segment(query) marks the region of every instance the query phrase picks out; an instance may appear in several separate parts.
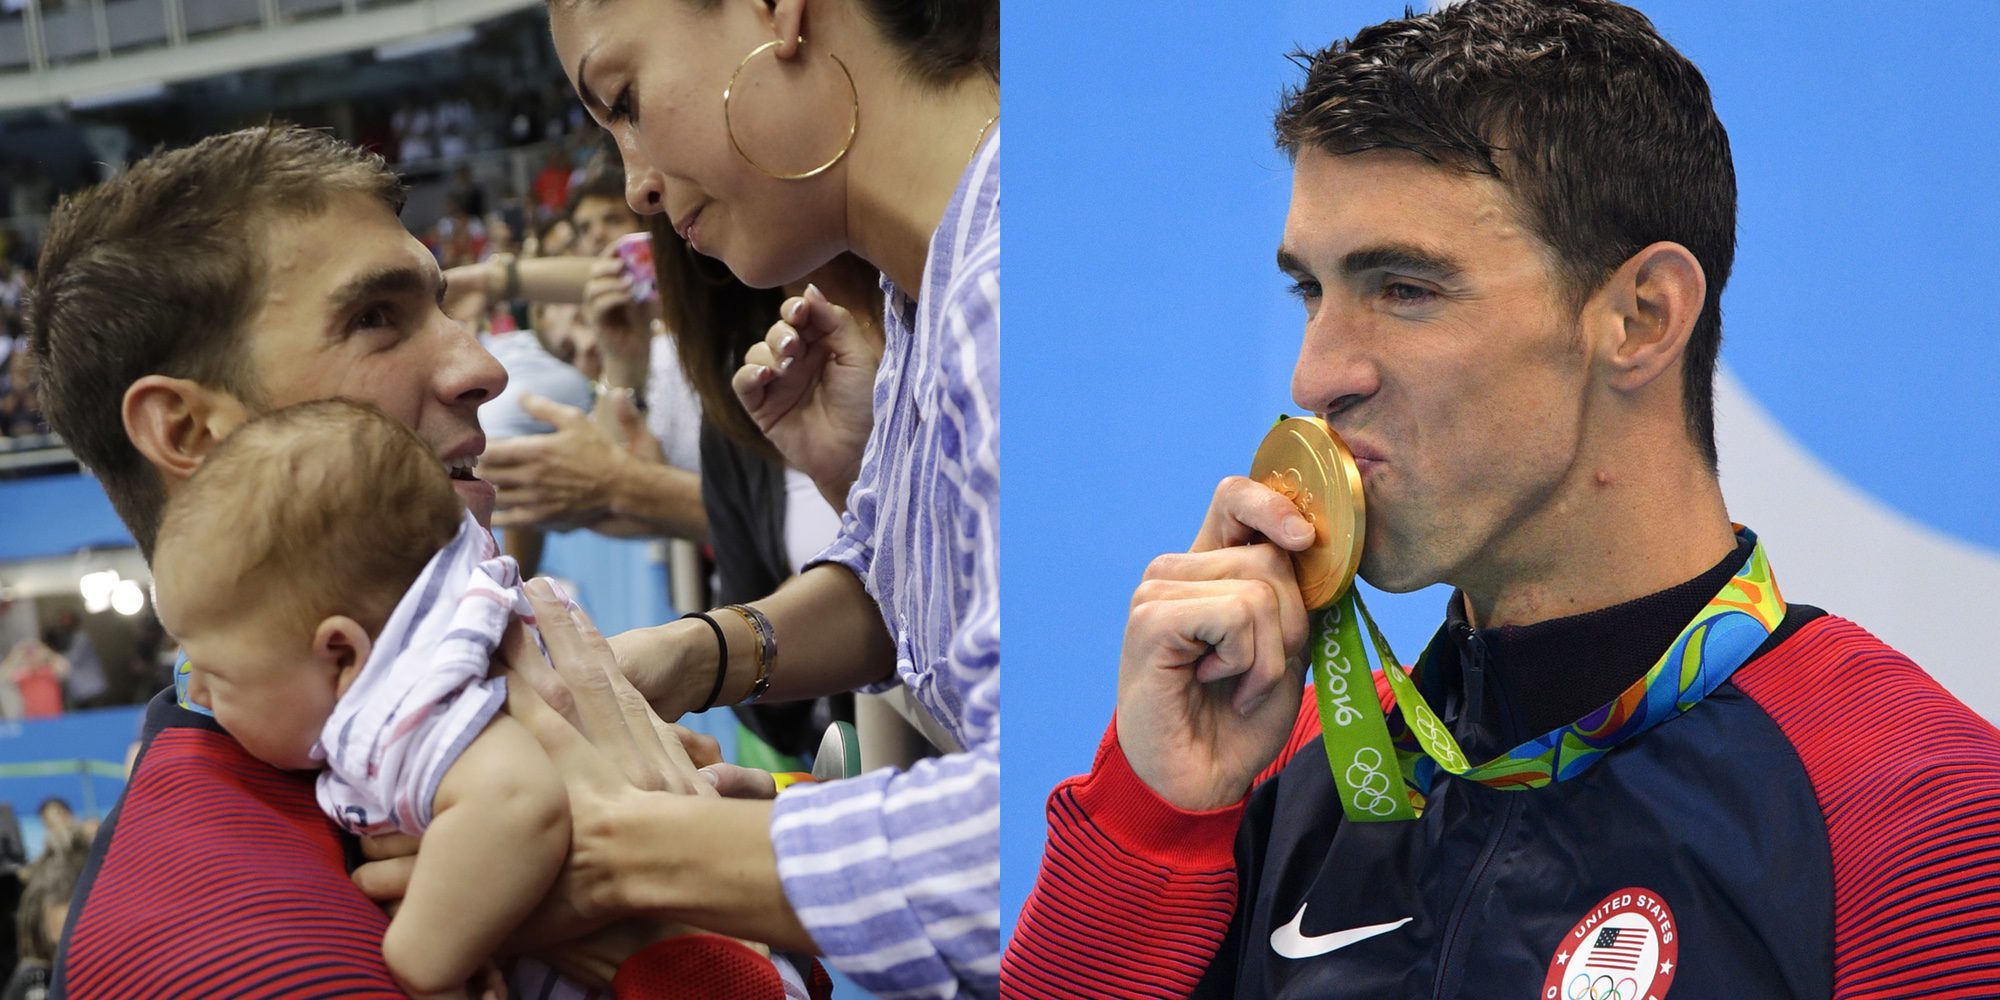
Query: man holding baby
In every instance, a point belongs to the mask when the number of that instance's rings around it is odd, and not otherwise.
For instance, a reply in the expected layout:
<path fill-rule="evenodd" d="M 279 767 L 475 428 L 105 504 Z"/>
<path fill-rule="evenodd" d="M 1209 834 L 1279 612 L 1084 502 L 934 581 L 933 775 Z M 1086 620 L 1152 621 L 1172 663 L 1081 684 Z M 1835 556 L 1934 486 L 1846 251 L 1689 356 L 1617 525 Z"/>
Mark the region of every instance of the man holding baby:
<path fill-rule="evenodd" d="M 65 203 L 52 221 L 33 295 L 32 346 L 50 419 L 85 466 L 95 473 L 149 561 L 160 547 L 163 515 L 227 438 L 250 420 L 318 399 L 352 399 L 378 412 L 335 419 L 384 425 L 429 497 L 453 491 L 483 539 L 495 492 L 469 470 L 485 446 L 475 411 L 505 387 L 501 366 L 438 307 L 444 291 L 435 259 L 397 221 L 403 190 L 379 159 L 314 132 L 272 126 L 232 133 L 139 162 L 122 178 Z M 368 997 L 459 990 L 457 983 L 412 982 L 404 965 L 383 958 L 388 918 L 348 877 L 363 853 L 317 803 L 315 775 L 285 753 L 235 737 L 205 707 L 226 698 L 219 686 L 253 681 L 183 668 L 181 689 L 154 699 L 129 787 L 97 841 L 73 905 L 53 985 L 58 996 L 189 995 L 226 987 L 233 995 Z M 630 921 L 599 929 L 545 918 L 529 946 L 558 968 L 601 982 L 643 948 L 647 969 L 702 968 L 717 996 L 804 995 L 797 970 L 737 941 Z M 397 623 L 382 607 L 295 629 L 302 673 L 326 660 L 327 695 L 344 694 L 356 662 Z M 245 543 L 227 529 L 233 516 L 250 532 L 258 490 L 220 481 L 206 496 L 245 508 L 206 512 L 176 544 L 183 566 Z M 657 773 L 642 778 L 655 788 L 712 795 L 669 728 L 630 729 Z M 262 443 L 262 490 L 283 492 L 297 466 L 278 437 Z M 229 611 L 163 575 L 159 589 L 187 613 L 227 621 Z M 508 892 L 540 894 L 556 871 L 514 853 L 515 865 L 544 871 Z M 419 960 L 429 955 L 421 936 L 400 951 Z M 444 531 L 423 545 L 466 548 Z M 619 982 L 620 995 L 648 995 L 643 984 Z M 511 857 L 503 848 L 486 869 L 498 875 Z M 510 929 L 496 926 L 477 937 L 483 943 Z M 557 930 L 588 937 L 551 943 Z M 494 554 L 468 550 L 468 566 Z M 299 496 L 266 498 L 300 506 Z"/>

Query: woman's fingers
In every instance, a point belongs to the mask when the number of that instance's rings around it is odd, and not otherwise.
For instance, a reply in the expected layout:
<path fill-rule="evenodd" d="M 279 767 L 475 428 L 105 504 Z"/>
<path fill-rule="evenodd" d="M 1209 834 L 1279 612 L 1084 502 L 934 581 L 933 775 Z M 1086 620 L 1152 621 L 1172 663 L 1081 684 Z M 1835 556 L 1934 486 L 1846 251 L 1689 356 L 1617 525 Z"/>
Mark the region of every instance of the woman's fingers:
<path fill-rule="evenodd" d="M 572 699 L 573 709 L 569 716 L 585 740 L 612 759 L 635 785 L 642 788 L 656 787 L 657 780 L 648 776 L 649 766 L 641 759 L 640 750 L 627 729 L 624 715 L 605 669 L 595 659 L 600 656 L 609 663 L 613 660 L 608 646 L 581 615 L 581 610 L 565 594 L 560 599 L 551 581 L 536 578 L 523 588 L 533 607 L 549 663 Z M 589 636 L 597 638 L 594 649 Z"/>
<path fill-rule="evenodd" d="M 663 790 L 685 795 L 704 792 L 693 773 L 694 767 L 678 739 L 662 739 L 655 726 L 659 719 L 643 697 L 620 672 L 613 650 L 580 606 L 565 597 L 559 604 L 548 580 L 532 581 L 526 589 L 536 609 L 550 663 L 575 700 L 575 718 L 583 734 L 594 745 L 612 756 L 634 785 L 645 790 Z"/>
<path fill-rule="evenodd" d="M 771 325 L 762 343 L 754 346 L 765 347 L 772 359 L 768 364 L 782 373 L 788 370 L 798 357 L 804 353 L 808 345 L 797 330 L 790 324 L 782 321 Z"/>
<path fill-rule="evenodd" d="M 570 691 L 549 663 L 529 626 L 517 620 L 510 623 L 502 638 L 501 651 L 503 659 L 515 678 L 526 681 L 538 696 L 543 708 L 555 711 L 573 730 L 575 726 L 574 704 Z"/>

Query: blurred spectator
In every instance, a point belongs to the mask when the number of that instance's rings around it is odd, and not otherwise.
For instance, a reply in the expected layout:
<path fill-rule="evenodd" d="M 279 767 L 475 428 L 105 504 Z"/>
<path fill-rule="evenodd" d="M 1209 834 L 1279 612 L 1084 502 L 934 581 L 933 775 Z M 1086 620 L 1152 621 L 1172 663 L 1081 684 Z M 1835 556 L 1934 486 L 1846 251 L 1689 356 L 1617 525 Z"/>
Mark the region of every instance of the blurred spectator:
<path fill-rule="evenodd" d="M 31 375 L 28 353 L 18 339 L 9 336 L 6 363 L 0 370 L 0 437 L 16 437 L 49 433 L 49 427 L 40 412 Z"/>
<path fill-rule="evenodd" d="M 7 255 L 15 250 L 22 242 L 8 234 L 5 250 L 0 252 L 0 314 L 8 318 L 12 327 L 18 330 L 20 310 L 27 284 L 25 269 L 17 266 Z"/>
<path fill-rule="evenodd" d="M 486 198 L 484 190 L 475 180 L 469 165 L 461 163 L 454 169 L 447 197 L 448 201 L 465 214 L 475 217 L 486 216 Z"/>
<path fill-rule="evenodd" d="M 89 838 L 81 828 L 66 831 L 60 838 L 51 835 L 42 858 L 21 872 L 25 886 L 15 918 L 19 965 L 0 992 L 0 1000 L 43 1000 L 47 995 L 54 955 L 67 915 L 71 896 L 88 858 Z"/>
<path fill-rule="evenodd" d="M 537 206 L 544 217 L 561 217 L 568 202 L 572 165 L 560 146 L 549 149 L 542 168 L 533 182 L 533 190 Z"/>
<path fill-rule="evenodd" d="M 58 614 L 57 622 L 45 639 L 51 648 L 60 649 L 69 667 L 64 682 L 67 709 L 72 710 L 102 707 L 111 702 L 109 679 L 91 637 L 74 612 L 65 610 Z"/>
<path fill-rule="evenodd" d="M 125 673 L 120 682 L 123 691 L 121 700 L 129 704 L 146 704 L 156 693 L 173 684 L 173 671 L 179 652 L 178 643 L 150 614 L 141 619 L 132 656 L 128 659 Z"/>
<path fill-rule="evenodd" d="M 0 677 L 12 683 L 18 689 L 21 718 L 41 718 L 59 716 L 62 712 L 62 682 L 69 669 L 67 661 L 46 641 L 39 639 L 27 639 L 17 643 L 4 661 L 0 661 Z"/>
<path fill-rule="evenodd" d="M 50 796 L 39 804 L 37 812 L 44 826 L 43 852 L 41 856 L 46 856 L 67 840 L 79 827 L 74 811 L 67 801 L 59 796 Z"/>

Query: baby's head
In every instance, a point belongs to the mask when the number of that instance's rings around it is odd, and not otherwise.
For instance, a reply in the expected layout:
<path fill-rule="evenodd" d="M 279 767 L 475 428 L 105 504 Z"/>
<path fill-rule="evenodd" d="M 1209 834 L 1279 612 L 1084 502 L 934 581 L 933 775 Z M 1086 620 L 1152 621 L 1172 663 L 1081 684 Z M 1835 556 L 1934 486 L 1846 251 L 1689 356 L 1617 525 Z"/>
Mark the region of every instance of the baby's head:
<path fill-rule="evenodd" d="M 252 754 L 275 766 L 300 770 L 318 767 L 309 754 L 338 698 L 359 671 L 391 611 L 429 562 L 458 532 L 466 511 L 434 453 L 415 433 L 372 406 L 329 399 L 286 407 L 245 424 L 216 446 L 190 480 L 172 496 L 163 517 L 153 560 L 157 611 L 164 626 L 181 644 L 190 662 L 189 699 L 211 708 L 220 724 Z"/>

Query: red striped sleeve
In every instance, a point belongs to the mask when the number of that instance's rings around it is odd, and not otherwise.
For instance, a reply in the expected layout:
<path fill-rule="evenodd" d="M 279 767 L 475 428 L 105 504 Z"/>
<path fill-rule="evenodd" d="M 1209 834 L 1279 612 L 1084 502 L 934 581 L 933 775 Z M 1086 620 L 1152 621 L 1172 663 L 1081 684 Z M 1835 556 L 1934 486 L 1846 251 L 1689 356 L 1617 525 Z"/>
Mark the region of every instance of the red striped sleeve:
<path fill-rule="evenodd" d="M 1883 1000 L 1920 995 L 1929 998 L 1985 998 L 2000 995 L 2000 732 L 1956 700 L 1915 664 L 1851 622 L 1829 616 L 1812 621 L 1777 649 L 1739 671 L 1731 681 L 1760 705 L 1792 742 L 1811 781 L 1825 820 L 1831 850 L 1835 912 L 1833 952 L 1835 1000 Z"/>
<path fill-rule="evenodd" d="M 75 997 L 195 996 L 222 990 L 241 997 L 401 997 L 381 958 L 381 941 L 387 918 L 348 881 L 338 829 L 317 810 L 312 773 L 278 771 L 248 756 L 235 741 L 220 733 L 194 728 L 170 728 L 156 734 L 120 804 L 108 847 L 87 889 L 65 951 L 65 987 Z"/>
<path fill-rule="evenodd" d="M 1132 770 L 1117 741 L 1115 718 L 1099 747 L 1091 773 L 1059 783 L 1048 802 L 1049 836 L 1041 869 L 1003 960 L 1003 998 L 1149 998 L 1186 995 L 1193 990 L 1226 934 L 1238 895 L 1233 843 L 1245 804 L 1199 813 L 1181 810 L 1160 799 Z M 1283 751 L 1257 780 L 1268 780 L 1319 734 L 1317 707 L 1309 689 Z"/>

